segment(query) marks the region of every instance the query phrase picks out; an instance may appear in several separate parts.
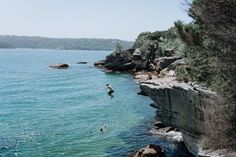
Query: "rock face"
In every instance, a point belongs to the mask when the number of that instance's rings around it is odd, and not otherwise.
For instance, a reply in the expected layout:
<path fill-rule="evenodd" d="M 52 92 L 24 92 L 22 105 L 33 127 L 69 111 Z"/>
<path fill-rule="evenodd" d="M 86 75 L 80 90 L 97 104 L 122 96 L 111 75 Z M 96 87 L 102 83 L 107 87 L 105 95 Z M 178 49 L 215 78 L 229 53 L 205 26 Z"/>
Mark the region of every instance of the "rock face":
<path fill-rule="evenodd" d="M 146 81 L 140 85 L 141 90 L 146 94 L 156 103 L 158 107 L 158 111 L 157 115 L 158 119 L 166 125 L 179 129 L 182 133 L 183 139 L 189 151 L 196 156 L 206 155 L 206 152 L 202 148 L 202 138 L 204 138 L 205 130 L 204 125 L 205 121 L 205 117 L 211 112 L 214 107 L 214 101 L 216 98 L 216 94 L 210 91 L 202 89 L 199 87 L 194 87 L 188 84 L 184 83 L 180 83 L 174 80 L 174 78 L 161 78 L 161 79 Z"/>
<path fill-rule="evenodd" d="M 69 65 L 67 64 L 60 64 L 62 63 L 58 64 L 50 65 L 49 67 L 57 69 L 64 69 L 69 68 Z"/>
<path fill-rule="evenodd" d="M 155 59 L 154 63 L 156 63 L 159 69 L 160 68 L 162 70 L 166 68 L 170 65 L 176 61 L 182 59 L 179 57 L 163 57 Z"/>
<path fill-rule="evenodd" d="M 135 61 L 133 61 L 137 66 L 137 68 L 141 69 L 145 69 L 148 63 L 148 52 L 144 53 L 146 52 L 142 52 L 141 48 L 137 48 L 137 50 L 136 48 L 133 54 L 133 60 Z"/>
<path fill-rule="evenodd" d="M 106 59 L 95 63 L 94 65 L 97 66 L 104 68 L 106 68 L 110 70 L 115 70 L 122 71 L 131 70 L 135 68 L 135 64 L 132 61 L 132 57 L 134 50 L 135 49 L 128 49 L 121 52 L 117 52 L 115 50 L 112 54 L 107 56 Z"/>
<path fill-rule="evenodd" d="M 141 149 L 134 153 L 129 155 L 129 157 L 165 157 L 164 153 L 161 147 L 157 145 L 151 144 L 149 144 L 149 145 Z"/>
<path fill-rule="evenodd" d="M 158 46 L 159 46 L 158 42 L 150 42 L 145 44 L 139 48 L 135 49 L 135 50 L 133 54 L 133 62 L 135 63 L 136 67 L 135 66 L 136 70 L 150 69 L 149 68 L 149 64 L 153 64 L 152 63 L 156 56 L 157 58 L 156 51 L 158 50 Z"/>
<path fill-rule="evenodd" d="M 121 70 L 119 71 L 129 70 L 133 69 L 135 65 L 132 62 L 132 55 L 134 51 L 134 49 L 130 49 L 120 52 L 115 52 L 110 55 L 106 57 L 106 61 L 105 68 L 113 70 Z"/>
<path fill-rule="evenodd" d="M 172 64 L 168 66 L 167 69 L 168 71 L 173 70 L 177 69 L 175 68 L 182 65 L 185 65 L 186 64 L 184 59 L 180 59 L 178 60 L 174 61 L 176 62 L 170 63 Z"/>
<path fill-rule="evenodd" d="M 158 43 L 153 42 L 155 43 L 153 43 L 149 43 L 145 45 L 140 48 L 134 49 L 130 49 L 119 51 L 115 51 L 110 55 L 107 56 L 105 60 L 100 61 L 94 64 L 96 66 L 109 69 L 110 70 L 121 71 L 138 70 L 136 71 L 143 70 L 150 70 L 150 64 L 154 64 L 152 63 L 157 56 L 155 54 L 158 48 Z"/>

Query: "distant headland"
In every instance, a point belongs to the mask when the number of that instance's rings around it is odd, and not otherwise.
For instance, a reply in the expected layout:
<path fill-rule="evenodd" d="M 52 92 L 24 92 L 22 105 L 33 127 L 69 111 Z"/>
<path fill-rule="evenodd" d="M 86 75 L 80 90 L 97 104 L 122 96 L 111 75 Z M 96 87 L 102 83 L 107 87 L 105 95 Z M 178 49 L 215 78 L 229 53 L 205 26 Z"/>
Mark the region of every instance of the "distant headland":
<path fill-rule="evenodd" d="M 0 35 L 0 48 L 20 48 L 41 49 L 50 49 L 71 50 L 114 50 L 114 49 L 118 43 L 120 45 L 124 48 L 128 48 L 132 47 L 134 42 L 132 41 L 127 41 L 116 39 L 109 39 L 89 38 L 50 38 L 46 37 L 30 36 L 25 36 L 5 35 Z"/>

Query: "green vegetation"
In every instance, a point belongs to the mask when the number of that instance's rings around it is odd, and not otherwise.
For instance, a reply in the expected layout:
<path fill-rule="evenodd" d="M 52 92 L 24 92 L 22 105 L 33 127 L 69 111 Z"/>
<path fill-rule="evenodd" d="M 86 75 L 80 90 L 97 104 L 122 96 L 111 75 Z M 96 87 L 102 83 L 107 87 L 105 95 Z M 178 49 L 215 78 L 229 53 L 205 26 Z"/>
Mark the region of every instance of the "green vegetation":
<path fill-rule="evenodd" d="M 208 87 L 217 92 L 219 99 L 216 103 L 216 106 L 212 113 L 206 117 L 207 141 L 210 147 L 217 148 L 236 148 L 236 137 L 235 133 L 236 125 L 236 65 L 236 8 L 236 0 L 194 0 L 185 2 L 190 6 L 189 15 L 193 18 L 193 22 L 188 24 L 184 24 L 178 20 L 175 24 L 176 29 L 177 28 L 179 36 L 186 45 L 182 55 L 186 57 L 186 66 L 179 67 L 177 70 L 177 75 L 178 79 L 183 80 L 195 81 L 203 85 Z"/>
<path fill-rule="evenodd" d="M 115 47 L 117 43 L 121 45 L 125 48 L 129 48 L 133 46 L 133 42 L 124 41 L 116 39 L 94 39 L 82 38 L 78 39 L 62 38 L 53 38 L 37 37 L 17 36 L 0 36 L 0 48 L 26 48 L 39 49 L 37 48 L 44 49 L 54 49 L 75 50 L 114 50 Z"/>
<path fill-rule="evenodd" d="M 197 82 L 203 86 L 210 88 L 217 93 L 219 99 L 215 102 L 215 107 L 209 115 L 205 117 L 206 134 L 208 146 L 212 148 L 236 148 L 236 136 L 235 132 L 236 128 L 236 0 L 185 0 L 188 8 L 189 8 L 188 15 L 194 19 L 191 23 L 186 24 L 180 21 L 175 22 L 175 26 L 166 31 L 146 32 L 141 33 L 137 38 L 134 44 L 134 48 L 148 49 L 149 46 L 153 44 L 157 46 L 156 57 L 167 56 L 167 49 L 174 50 L 175 54 L 184 58 L 186 65 L 178 66 L 176 70 L 177 79 L 181 81 L 186 81 Z"/>
<path fill-rule="evenodd" d="M 157 31 L 152 33 L 150 32 L 144 32 L 140 34 L 139 35 L 136 40 L 133 47 L 136 48 L 148 49 L 147 48 L 148 46 L 153 45 L 159 48 L 157 50 L 155 53 L 157 57 L 167 56 L 169 55 L 165 52 L 171 50 L 175 51 L 175 55 L 181 56 L 182 55 L 181 51 L 182 52 L 185 46 L 184 42 L 178 37 L 177 31 L 176 27 L 173 27 L 166 31 Z"/>
<path fill-rule="evenodd" d="M 124 49 L 122 45 L 118 43 L 117 43 L 114 50 L 116 53 L 121 53 Z"/>

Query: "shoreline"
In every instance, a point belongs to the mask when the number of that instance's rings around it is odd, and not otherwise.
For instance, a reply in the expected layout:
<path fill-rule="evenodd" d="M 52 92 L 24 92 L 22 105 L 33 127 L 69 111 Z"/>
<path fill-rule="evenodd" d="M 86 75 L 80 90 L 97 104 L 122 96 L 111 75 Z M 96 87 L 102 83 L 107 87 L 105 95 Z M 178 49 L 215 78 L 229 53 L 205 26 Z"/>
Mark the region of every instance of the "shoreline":
<path fill-rule="evenodd" d="M 114 50 L 98 50 L 94 49 L 96 50 L 90 49 L 54 49 L 40 48 L 0 48 L 0 50 L 46 50 L 61 51 L 96 51 L 103 52 L 103 51 L 107 52 L 111 52 Z"/>
<path fill-rule="evenodd" d="M 143 57 L 142 52 L 140 55 L 139 49 L 134 50 L 130 49 L 119 52 L 114 52 L 108 56 L 103 60 L 99 61 L 94 64 L 97 68 L 103 69 L 104 72 L 110 73 L 120 71 L 117 73 L 123 72 L 130 73 L 138 84 L 139 83 L 141 91 L 137 94 L 150 97 L 154 103 L 154 107 L 158 108 L 157 116 L 159 121 L 171 128 L 177 128 L 182 133 L 182 138 L 178 138 L 179 134 L 175 132 L 169 134 L 165 130 L 163 134 L 163 129 L 159 131 L 151 131 L 168 138 L 171 138 L 182 139 L 190 153 L 195 156 L 221 157 L 223 153 L 225 156 L 225 150 L 205 148 L 203 142 L 208 138 L 204 136 L 206 132 L 204 125 L 205 125 L 204 117 L 211 115 L 210 110 L 215 107 L 211 102 L 217 100 L 217 94 L 195 82 L 189 82 L 186 80 L 176 80 L 176 75 L 175 71 L 177 67 L 186 65 L 184 59 L 177 56 L 165 57 L 160 57 L 150 63 L 146 63 L 150 60 L 147 57 L 145 62 L 141 59 L 135 59 L 135 52 L 137 51 L 140 56 Z M 141 65 L 147 65 L 140 69 L 136 67 Z"/>
<path fill-rule="evenodd" d="M 187 149 L 186 145 L 184 143 L 183 139 L 182 134 L 178 129 L 168 126 L 165 125 L 161 122 L 156 119 L 157 118 L 157 114 L 154 119 L 149 121 L 152 122 L 152 123 L 148 132 L 149 133 L 154 137 L 155 136 L 159 138 L 157 139 L 161 139 L 165 141 L 172 141 L 178 143 L 179 146 L 183 146 Z M 106 68 L 99 66 L 97 66 L 95 65 L 96 68 L 108 74 L 128 74 L 132 76 L 133 81 L 135 81 L 139 86 L 143 83 L 148 80 L 149 74 L 150 72 L 146 70 L 140 71 L 142 72 L 126 71 L 110 70 Z M 144 93 L 140 93 L 142 94 L 138 93 L 143 91 L 140 88 L 140 91 L 137 91 L 137 95 L 144 96 L 149 96 Z M 139 152 L 136 150 L 134 150 L 134 152 L 127 152 L 129 155 L 129 157 L 133 157 L 135 152 Z M 158 79 L 153 73 L 153 80 Z M 154 106 L 153 107 L 151 103 L 148 107 L 152 107 L 157 109 L 154 104 Z M 186 153 L 190 153 L 187 155 L 194 157 L 189 151 Z M 147 143 L 148 146 L 151 143 Z"/>

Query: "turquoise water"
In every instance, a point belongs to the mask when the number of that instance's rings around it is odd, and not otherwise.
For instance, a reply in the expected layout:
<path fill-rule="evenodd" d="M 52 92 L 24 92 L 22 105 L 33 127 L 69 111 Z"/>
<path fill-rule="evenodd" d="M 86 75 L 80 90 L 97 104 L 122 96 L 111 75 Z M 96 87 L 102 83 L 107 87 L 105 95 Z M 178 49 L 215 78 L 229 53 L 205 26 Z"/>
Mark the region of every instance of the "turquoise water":
<path fill-rule="evenodd" d="M 111 52 L 93 51 L 29 50 L 24 49 L 8 50 L 1 49 L 0 52 L 0 149 L 0 156 L 13 157 L 13 156 L 26 157 L 71 157 L 75 156 L 84 157 L 108 157 L 112 156 L 117 157 L 126 156 L 128 152 L 144 146 L 150 143 L 154 143 L 162 145 L 169 156 L 178 156 L 180 152 L 175 143 L 161 140 L 153 136 L 149 132 L 150 128 L 155 115 L 155 110 L 148 106 L 152 102 L 146 97 L 137 96 L 137 92 L 139 87 L 128 74 L 105 74 L 101 70 L 91 67 L 95 61 L 102 59 Z M 65 70 L 50 69 L 48 65 L 55 63 L 68 63 L 71 67 Z M 106 94 L 105 83 L 111 83 L 115 90 L 113 100 Z M 80 65 L 75 63 L 79 61 L 87 61 L 88 65 Z M 104 132 L 100 132 L 100 128 L 106 125 Z"/>

